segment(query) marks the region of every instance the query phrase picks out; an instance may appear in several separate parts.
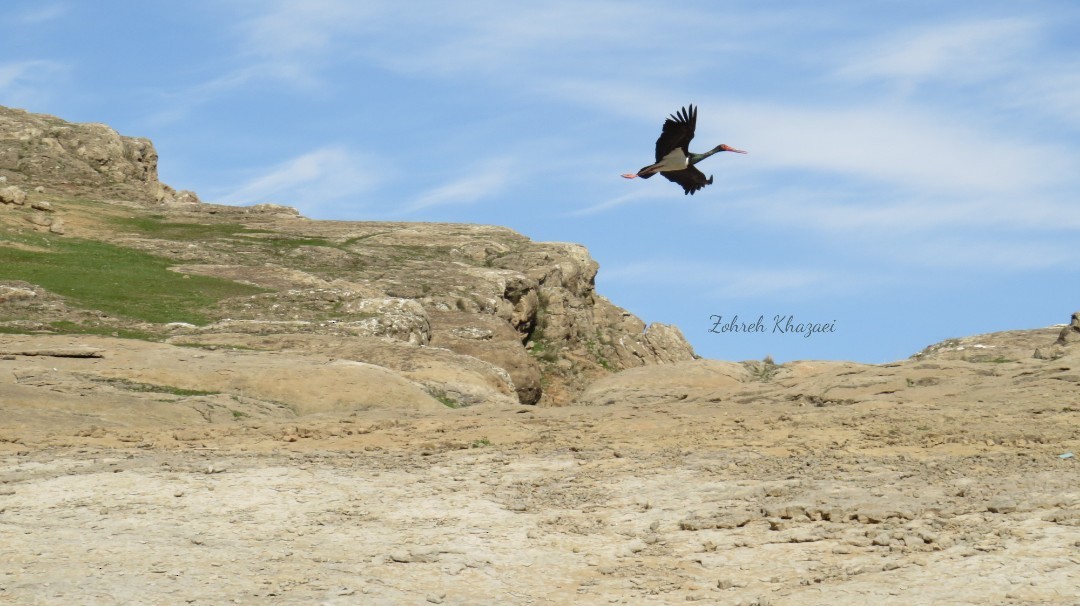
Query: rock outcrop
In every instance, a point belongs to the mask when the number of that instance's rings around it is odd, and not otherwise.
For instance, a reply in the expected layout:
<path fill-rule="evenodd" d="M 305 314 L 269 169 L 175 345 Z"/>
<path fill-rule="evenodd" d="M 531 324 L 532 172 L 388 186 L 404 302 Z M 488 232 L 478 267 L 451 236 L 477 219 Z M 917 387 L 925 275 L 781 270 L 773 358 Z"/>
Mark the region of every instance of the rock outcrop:
<path fill-rule="evenodd" d="M 1051 345 L 1038 348 L 1035 352 L 1034 357 L 1040 359 L 1051 360 L 1059 358 L 1063 356 L 1080 342 L 1080 311 L 1072 313 L 1070 324 L 1062 327 L 1055 342 Z"/>
<path fill-rule="evenodd" d="M 70 195 L 91 195 L 96 198 L 130 199 L 149 202 L 186 204 L 198 200 L 192 192 L 177 192 L 158 180 L 158 155 L 149 139 L 122 136 L 107 125 L 70 123 L 53 116 L 0 107 L 0 175 L 10 183 L 27 188 L 41 187 L 45 190 Z"/>
<path fill-rule="evenodd" d="M 1060 329 L 1052 326 L 1044 328 L 1006 331 L 946 339 L 927 347 L 910 357 L 916 361 L 959 360 L 971 362 L 1007 362 L 1031 357 L 1033 351 L 1041 345 L 1051 341 Z"/>
<path fill-rule="evenodd" d="M 1072 313 L 1070 324 L 1062 328 L 1057 339 L 1056 344 L 1064 347 L 1073 345 L 1080 342 L 1080 311 Z"/>

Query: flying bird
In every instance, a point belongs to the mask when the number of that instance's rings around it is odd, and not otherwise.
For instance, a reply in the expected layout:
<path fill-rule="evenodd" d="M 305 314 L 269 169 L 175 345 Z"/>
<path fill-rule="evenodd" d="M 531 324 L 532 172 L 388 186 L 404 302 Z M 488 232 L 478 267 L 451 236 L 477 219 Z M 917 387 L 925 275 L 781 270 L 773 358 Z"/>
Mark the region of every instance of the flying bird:
<path fill-rule="evenodd" d="M 714 181 L 712 176 L 706 177 L 695 165 L 713 154 L 724 151 L 746 154 L 747 152 L 722 144 L 707 152 L 699 154 L 690 152 L 688 147 L 695 134 L 697 115 L 697 109 L 691 104 L 665 120 L 661 135 L 657 140 L 655 150 L 656 162 L 641 169 L 633 174 L 623 174 L 622 177 L 630 179 L 638 177 L 646 179 L 658 173 L 662 174 L 665 178 L 681 186 L 684 190 L 684 194 L 693 194 Z"/>

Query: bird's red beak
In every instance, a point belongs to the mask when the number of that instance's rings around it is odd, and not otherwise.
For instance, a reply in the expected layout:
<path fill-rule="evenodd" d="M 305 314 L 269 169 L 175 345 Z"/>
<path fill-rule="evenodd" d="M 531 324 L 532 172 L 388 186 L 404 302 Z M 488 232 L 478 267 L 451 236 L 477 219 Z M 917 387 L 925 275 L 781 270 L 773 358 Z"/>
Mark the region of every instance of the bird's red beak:
<path fill-rule="evenodd" d="M 748 152 L 734 148 L 725 144 L 726 145 L 721 145 L 722 152 L 723 151 L 734 152 L 736 153 L 747 154 Z"/>

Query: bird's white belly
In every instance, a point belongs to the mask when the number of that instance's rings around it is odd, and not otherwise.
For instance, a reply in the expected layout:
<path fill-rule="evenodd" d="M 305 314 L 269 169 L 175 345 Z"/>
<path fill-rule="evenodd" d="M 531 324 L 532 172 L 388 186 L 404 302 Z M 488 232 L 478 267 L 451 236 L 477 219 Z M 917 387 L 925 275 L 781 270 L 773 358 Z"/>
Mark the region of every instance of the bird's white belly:
<path fill-rule="evenodd" d="M 681 170 L 687 168 L 688 164 L 688 158 L 683 152 L 681 148 L 676 148 L 663 157 L 658 163 L 659 167 L 659 171 L 668 171 Z"/>

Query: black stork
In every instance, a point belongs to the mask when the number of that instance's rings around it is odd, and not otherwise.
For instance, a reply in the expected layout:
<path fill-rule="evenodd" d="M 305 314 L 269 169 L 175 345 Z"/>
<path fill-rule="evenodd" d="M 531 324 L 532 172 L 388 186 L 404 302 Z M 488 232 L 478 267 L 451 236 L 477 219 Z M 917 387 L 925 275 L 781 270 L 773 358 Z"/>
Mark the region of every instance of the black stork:
<path fill-rule="evenodd" d="M 663 125 L 662 133 L 656 142 L 656 162 L 641 169 L 636 174 L 623 174 L 622 177 L 630 179 L 638 177 L 646 179 L 658 173 L 662 174 L 665 178 L 683 187 L 685 195 L 694 193 L 713 182 L 713 176 L 706 177 L 695 165 L 713 154 L 724 151 L 746 154 L 747 152 L 722 144 L 707 152 L 699 154 L 689 152 L 688 147 L 695 134 L 697 115 L 697 109 L 691 104 L 668 118 Z"/>

